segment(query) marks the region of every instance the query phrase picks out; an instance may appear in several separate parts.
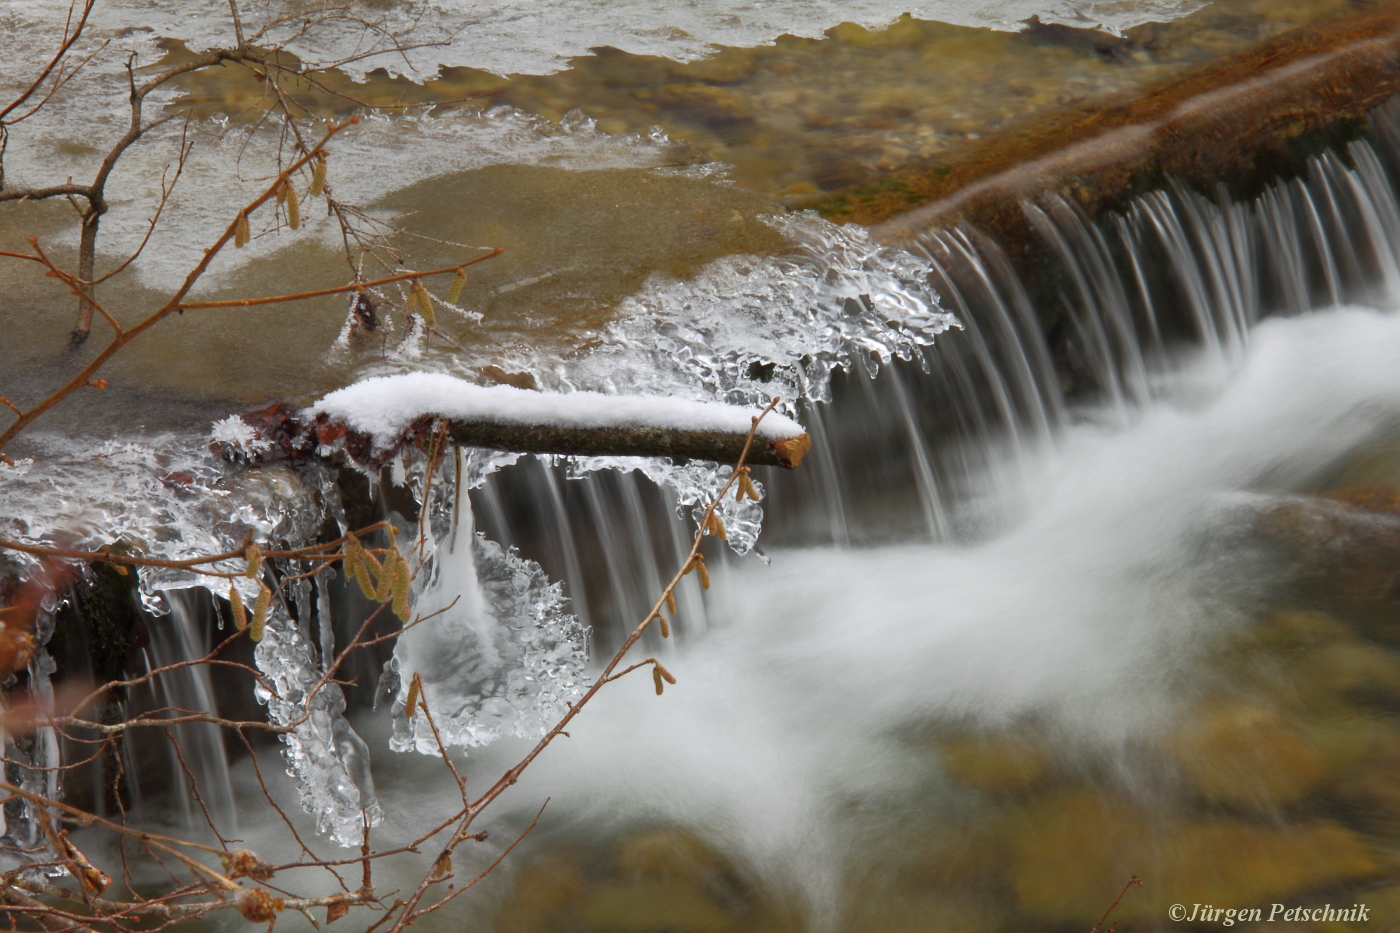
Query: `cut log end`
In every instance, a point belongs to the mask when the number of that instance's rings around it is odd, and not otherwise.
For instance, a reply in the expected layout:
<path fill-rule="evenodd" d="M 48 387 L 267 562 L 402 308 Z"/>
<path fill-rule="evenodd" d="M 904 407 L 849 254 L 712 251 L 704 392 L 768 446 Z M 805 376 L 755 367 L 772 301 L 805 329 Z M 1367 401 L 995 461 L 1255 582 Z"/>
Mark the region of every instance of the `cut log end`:
<path fill-rule="evenodd" d="M 809 434 L 804 433 L 793 437 L 772 441 L 770 445 L 777 458 L 777 465 L 790 469 L 795 469 L 801 462 L 811 447 L 811 438 Z"/>

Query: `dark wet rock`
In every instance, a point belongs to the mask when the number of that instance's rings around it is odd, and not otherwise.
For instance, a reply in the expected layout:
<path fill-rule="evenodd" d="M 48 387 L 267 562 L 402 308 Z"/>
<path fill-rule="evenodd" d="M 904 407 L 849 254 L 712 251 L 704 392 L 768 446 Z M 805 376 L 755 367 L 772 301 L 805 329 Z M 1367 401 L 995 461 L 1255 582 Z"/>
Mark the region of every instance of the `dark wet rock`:
<path fill-rule="evenodd" d="M 1103 59 L 1111 61 L 1127 61 L 1131 43 L 1126 39 L 1098 29 L 1076 27 L 1055 23 L 1042 23 L 1038 15 L 1034 15 L 1022 21 L 1025 25 L 1024 33 L 1040 43 L 1090 50 Z"/>

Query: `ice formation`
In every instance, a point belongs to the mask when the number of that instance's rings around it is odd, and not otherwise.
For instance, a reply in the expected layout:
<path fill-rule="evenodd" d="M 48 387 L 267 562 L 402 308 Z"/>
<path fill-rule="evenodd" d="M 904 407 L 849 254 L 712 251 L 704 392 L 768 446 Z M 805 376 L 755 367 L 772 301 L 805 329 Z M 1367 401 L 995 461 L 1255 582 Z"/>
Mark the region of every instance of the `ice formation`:
<path fill-rule="evenodd" d="M 504 363 L 533 375 L 546 392 L 474 386 L 443 372 L 408 374 L 405 362 L 365 362 L 366 376 L 388 376 L 327 397 L 321 406 L 383 439 L 426 410 L 453 415 L 444 398 L 476 412 L 484 402 L 501 417 L 566 417 L 578 424 L 625 418 L 747 430 L 753 412 L 779 394 L 786 408 L 765 418 L 763 432 L 778 436 L 802 430 L 792 418 L 802 399 L 824 399 L 832 370 L 861 364 L 868 371 L 894 358 L 915 359 L 956 321 L 928 290 L 926 265 L 905 253 L 874 244 L 862 230 L 836 227 L 810 214 L 773 220 L 798 248 L 782 257 L 733 257 L 719 261 L 688 282 L 657 276 L 623 308 L 591 353 L 561 363 L 524 355 Z M 437 753 L 423 715 L 402 716 L 408 682 L 415 672 L 447 745 L 474 746 L 504 735 L 536 737 L 558 718 L 586 684 L 587 631 L 569 612 L 561 589 L 536 566 L 474 532 L 469 509 L 456 507 L 458 496 L 519 455 L 465 450 L 459 472 L 441 469 L 424 513 L 424 566 L 413 592 L 418 617 L 446 610 L 411 630 L 398 646 L 380 688 L 395 696 L 393 748 Z M 45 470 L 8 469 L 0 491 L 0 514 L 25 517 L 0 523 L 4 536 L 42 543 L 61 535 L 77 546 L 94 547 L 124 538 L 154 556 L 181 557 L 236 548 L 245 535 L 295 546 L 313 541 L 328 520 L 345 528 L 331 472 L 278 466 L 242 471 L 209 459 L 206 436 L 152 436 L 139 443 L 107 443 L 95 457 L 82 440 L 44 434 Z M 344 695 L 330 683 L 306 700 L 335 650 L 323 625 L 318 643 L 308 625 L 312 601 L 301 582 L 286 606 L 275 608 L 254 660 L 271 688 L 259 691 L 273 721 L 290 726 L 285 755 L 306 809 L 337 843 L 358 845 L 365 823 L 380 819 L 365 746 L 344 718 Z M 634 458 L 577 458 L 566 462 L 573 477 L 601 470 L 637 471 L 674 492 L 681 514 L 698 515 L 729 477 L 732 467 Z M 727 496 L 718 508 L 735 552 L 752 550 L 762 524 L 762 504 Z M 152 612 L 168 612 L 167 591 L 207 585 L 190 571 L 155 568 L 140 572 L 141 598 Z M 422 459 L 395 462 L 394 479 L 422 497 L 425 476 Z M 481 361 L 464 354 L 454 360 L 424 359 L 415 364 L 468 375 Z M 238 441 L 231 423 L 219 422 L 214 435 Z M 239 580 L 246 601 L 256 597 L 257 583 Z M 242 571 L 241 560 L 219 569 Z"/>
<path fill-rule="evenodd" d="M 392 749 L 439 755 L 438 740 L 423 713 L 404 709 L 413 675 L 421 677 L 423 698 L 445 746 L 480 746 L 505 735 L 539 739 L 582 693 L 587 655 L 587 631 L 564 609 L 568 602 L 559 583 L 551 583 L 538 566 L 476 533 L 468 498 L 460 490 L 444 488 L 433 521 L 423 537 L 422 551 L 433 558 L 417 585 L 414 612 L 420 621 L 397 640 L 390 671 L 398 676 Z"/>
<path fill-rule="evenodd" d="M 256 663 L 274 689 L 258 686 L 257 698 L 267 705 L 270 720 L 292 729 L 283 735 L 288 770 L 297 780 L 302 807 L 316 818 L 318 832 L 327 833 L 341 846 L 358 846 L 363 842 L 365 826 L 376 826 L 383 820 L 371 775 L 369 749 L 344 718 L 345 700 L 339 685 L 328 682 L 317 687 L 325 673 L 325 659 L 332 652 L 323 652 L 321 665 L 313 657 L 313 650 L 285 611 L 278 607 L 269 614 L 267 626 L 254 654 Z"/>

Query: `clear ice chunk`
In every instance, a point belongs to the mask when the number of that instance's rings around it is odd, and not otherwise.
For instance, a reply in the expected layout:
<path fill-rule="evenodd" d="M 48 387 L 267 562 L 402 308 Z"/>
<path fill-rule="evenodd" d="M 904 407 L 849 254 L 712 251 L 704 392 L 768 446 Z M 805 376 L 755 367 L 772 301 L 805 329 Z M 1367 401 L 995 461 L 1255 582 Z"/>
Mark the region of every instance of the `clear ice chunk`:
<path fill-rule="evenodd" d="M 584 691 L 588 631 L 567 611 L 561 584 L 550 582 L 540 567 L 476 533 L 468 498 L 444 483 L 438 487 L 444 494 L 422 513 L 431 524 L 424 532 L 425 564 L 415 585 L 414 614 L 421 620 L 397 639 L 392 665 L 399 679 L 390 748 L 433 755 L 441 753 L 431 726 L 420 710 L 404 710 L 415 673 L 422 681 L 422 695 L 445 746 L 481 746 L 504 736 L 540 738 Z M 480 462 L 464 469 L 464 476 L 481 475 Z"/>
<path fill-rule="evenodd" d="M 368 748 L 344 718 L 345 702 L 340 686 L 328 682 L 315 689 L 324 674 L 322 666 L 313 659 L 307 643 L 281 606 L 270 611 L 264 634 L 255 651 L 255 664 L 266 676 L 271 689 L 259 684 L 256 693 L 274 723 L 293 727 L 283 735 L 288 773 L 296 779 L 302 807 L 316 819 L 318 832 L 329 834 L 338 844 L 348 847 L 362 844 L 365 825 L 378 825 L 383 820 L 370 771 Z"/>

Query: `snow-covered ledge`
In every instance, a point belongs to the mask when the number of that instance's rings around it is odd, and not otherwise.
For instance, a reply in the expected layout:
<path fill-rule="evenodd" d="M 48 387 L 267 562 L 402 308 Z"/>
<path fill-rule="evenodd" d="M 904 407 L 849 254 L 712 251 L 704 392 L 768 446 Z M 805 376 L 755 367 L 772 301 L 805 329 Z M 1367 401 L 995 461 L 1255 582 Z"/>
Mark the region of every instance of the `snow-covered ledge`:
<path fill-rule="evenodd" d="M 416 373 L 369 378 L 327 395 L 304 413 L 321 425 L 319 432 L 323 438 L 340 426 L 371 440 L 375 448 L 390 448 L 425 418 L 446 419 L 452 439 L 458 444 L 517 452 L 588 456 L 647 456 L 735 463 L 758 410 L 726 404 L 663 397 L 606 395 L 592 392 L 548 393 L 503 386 L 480 386 L 444 374 Z M 747 463 L 795 468 L 810 447 L 810 438 L 798 422 L 771 412 L 760 422 Z"/>

